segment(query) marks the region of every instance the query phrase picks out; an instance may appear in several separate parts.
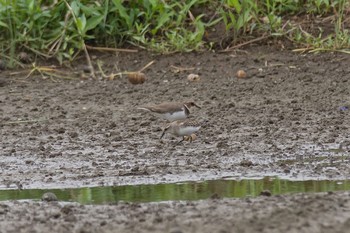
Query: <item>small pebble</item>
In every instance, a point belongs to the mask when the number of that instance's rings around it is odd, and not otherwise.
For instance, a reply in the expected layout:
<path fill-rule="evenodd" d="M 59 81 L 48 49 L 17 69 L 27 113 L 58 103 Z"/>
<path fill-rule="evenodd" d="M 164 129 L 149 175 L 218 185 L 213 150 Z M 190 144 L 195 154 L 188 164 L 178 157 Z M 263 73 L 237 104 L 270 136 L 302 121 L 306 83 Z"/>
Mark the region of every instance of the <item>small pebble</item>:
<path fill-rule="evenodd" d="M 239 78 L 247 78 L 247 73 L 243 70 L 238 70 L 236 74 L 236 77 Z"/>
<path fill-rule="evenodd" d="M 26 64 L 31 63 L 31 59 L 29 55 L 25 52 L 20 52 L 18 55 L 18 57 L 19 61 Z"/>
<path fill-rule="evenodd" d="M 270 190 L 264 190 L 260 192 L 260 196 L 271 196 L 272 195 Z"/>
<path fill-rule="evenodd" d="M 141 84 L 145 82 L 146 78 L 146 75 L 144 73 L 138 72 L 131 72 L 127 74 L 127 75 L 129 82 L 135 85 L 137 84 Z"/>
<path fill-rule="evenodd" d="M 54 193 L 50 192 L 46 192 L 48 193 L 44 193 L 41 198 L 42 201 L 50 202 L 54 201 L 58 201 L 58 198 L 57 197 Z"/>
<path fill-rule="evenodd" d="M 197 74 L 192 74 L 192 73 L 187 76 L 188 81 L 195 82 L 195 81 L 199 81 L 200 79 L 199 75 Z"/>

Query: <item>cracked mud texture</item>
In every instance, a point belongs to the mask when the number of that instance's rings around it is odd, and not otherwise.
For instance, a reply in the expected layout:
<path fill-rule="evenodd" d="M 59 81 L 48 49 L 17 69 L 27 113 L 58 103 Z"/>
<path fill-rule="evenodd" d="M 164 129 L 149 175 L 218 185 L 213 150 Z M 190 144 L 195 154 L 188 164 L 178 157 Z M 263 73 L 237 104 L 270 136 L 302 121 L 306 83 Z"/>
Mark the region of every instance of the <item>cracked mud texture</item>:
<path fill-rule="evenodd" d="M 22 79 L 27 75 L 12 77 L 7 70 L 0 73 L 0 139 L 1 143 L 0 166 L 1 171 L 0 188 L 56 188 L 109 185 L 176 182 L 190 180 L 213 179 L 225 177 L 240 178 L 273 175 L 294 179 L 348 179 L 350 174 L 349 163 L 349 123 L 350 91 L 349 87 L 350 69 L 350 56 L 342 54 L 299 54 L 267 47 L 253 47 L 244 51 L 229 54 L 212 52 L 168 55 L 156 55 L 146 52 L 113 56 L 101 56 L 107 67 L 131 71 L 138 70 L 154 59 L 154 64 L 146 70 L 147 81 L 140 85 L 131 85 L 125 77 L 106 81 L 85 79 L 81 80 L 44 80 L 39 76 Z M 80 214 L 70 225 L 60 224 L 67 221 L 61 213 L 52 219 L 47 216 L 47 211 L 61 212 L 59 207 L 41 203 L 3 202 L 1 218 L 5 220 L 1 228 L 27 231 L 33 227 L 37 229 L 54 229 L 58 232 L 78 230 L 77 226 L 86 227 L 91 231 L 108 232 L 117 229 L 124 232 L 212 232 L 214 227 L 219 233 L 222 226 L 228 232 L 259 231 L 259 227 L 268 227 L 270 232 L 290 231 L 297 230 L 290 224 L 294 223 L 306 232 L 323 232 L 326 228 L 314 227 L 321 223 L 340 231 L 344 224 L 349 225 L 348 193 L 339 193 L 329 196 L 313 194 L 251 199 L 250 207 L 244 199 L 190 202 L 194 209 L 188 212 L 186 203 L 178 202 L 167 204 L 142 204 L 135 209 L 132 204 L 109 206 L 77 206 L 71 207 Z M 204 124 L 193 143 L 185 142 L 176 146 L 178 139 L 168 135 L 160 140 L 161 131 L 166 122 L 145 111 L 137 110 L 139 106 L 166 101 L 182 101 L 192 99 L 203 109 L 191 108 L 191 116 Z M 23 220 L 11 220 L 17 211 L 35 212 L 20 224 L 12 225 Z M 177 231 L 169 228 L 170 220 L 156 220 L 158 211 L 162 217 L 174 218 L 181 229 Z M 200 81 L 190 83 L 186 76 L 190 73 L 200 74 Z M 248 78 L 240 79 L 235 76 L 240 68 L 247 72 Z M 330 211 L 326 208 L 340 202 L 344 205 Z M 171 66 L 194 69 L 179 72 Z M 76 64 L 76 70 L 82 70 L 83 64 Z M 302 201 L 311 200 L 308 209 Z M 98 222 L 97 212 L 101 211 L 101 222 Z M 136 215 L 135 219 L 130 219 L 127 213 Z M 26 226 L 28 219 L 34 222 L 31 226 Z M 274 226 L 267 222 L 276 220 Z M 322 204 L 325 197 L 329 204 Z M 293 219 L 283 218 L 290 214 Z M 227 205 L 234 206 L 229 211 Z M 114 216 L 122 210 L 123 214 Z M 343 216 L 338 218 L 338 212 Z"/>

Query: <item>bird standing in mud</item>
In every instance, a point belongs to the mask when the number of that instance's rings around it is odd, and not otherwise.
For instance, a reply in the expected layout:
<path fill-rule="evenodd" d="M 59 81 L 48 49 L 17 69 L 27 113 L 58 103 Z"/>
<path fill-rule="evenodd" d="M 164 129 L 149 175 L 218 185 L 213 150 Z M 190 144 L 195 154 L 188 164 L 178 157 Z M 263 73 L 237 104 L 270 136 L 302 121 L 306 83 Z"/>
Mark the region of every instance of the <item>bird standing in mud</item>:
<path fill-rule="evenodd" d="M 183 138 L 182 140 L 177 143 L 179 143 L 184 142 L 182 141 L 186 140 L 186 137 L 190 139 L 190 142 L 192 142 L 192 134 L 198 131 L 201 127 L 201 125 L 195 120 L 190 119 L 187 119 L 183 120 L 179 120 L 172 122 L 166 126 L 160 138 L 161 140 L 165 134 L 167 132 L 172 134 L 176 136 L 182 136 Z"/>
<path fill-rule="evenodd" d="M 165 119 L 169 121 L 173 121 L 185 119 L 189 116 L 190 112 L 190 108 L 194 106 L 198 108 L 202 108 L 195 103 L 196 102 L 190 101 L 188 102 L 166 102 L 156 105 L 151 105 L 138 108 L 141 109 L 149 111 L 157 115 L 163 119 Z"/>

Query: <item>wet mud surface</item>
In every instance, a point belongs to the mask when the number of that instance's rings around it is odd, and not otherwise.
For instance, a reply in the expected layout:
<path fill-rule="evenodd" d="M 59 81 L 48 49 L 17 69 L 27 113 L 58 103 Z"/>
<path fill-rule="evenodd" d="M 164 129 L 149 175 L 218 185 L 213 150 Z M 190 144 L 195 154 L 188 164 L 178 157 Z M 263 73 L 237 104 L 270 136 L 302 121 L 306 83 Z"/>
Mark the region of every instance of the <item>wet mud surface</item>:
<path fill-rule="evenodd" d="M 155 60 L 154 64 L 146 70 L 147 81 L 140 85 L 132 85 L 125 77 L 112 80 L 82 80 L 43 79 L 39 76 L 23 79 L 27 75 L 10 77 L 10 71 L 0 72 L 0 131 L 1 151 L 0 158 L 0 188 L 56 188 L 109 185 L 160 183 L 222 178 L 262 177 L 274 175 L 291 179 L 348 179 L 350 175 L 349 139 L 350 69 L 350 57 L 343 54 L 309 54 L 305 55 L 263 47 L 254 47 L 243 51 L 227 54 L 214 52 L 167 55 L 155 55 L 144 52 L 104 57 L 104 62 L 113 70 L 116 66 L 122 71 L 137 71 L 150 61 Z M 348 193 L 337 193 L 330 196 L 313 194 L 251 199 L 250 201 L 238 199 L 211 200 L 187 203 L 178 202 L 162 204 L 122 204 L 114 206 L 72 206 L 75 217 L 70 223 L 62 213 L 61 204 L 54 205 L 42 203 L 2 202 L 1 218 L 17 222 L 14 211 L 28 211 L 22 216 L 31 215 L 22 224 L 16 225 L 1 223 L 7 229 L 23 226 L 23 232 L 31 228 L 42 229 L 54 229 L 58 232 L 87 227 L 91 232 L 112 231 L 118 227 L 125 232 L 215 232 L 220 232 L 221 227 L 228 232 L 240 231 L 253 232 L 260 226 L 269 227 L 269 232 L 292 231 L 296 225 L 306 232 L 321 232 L 327 228 L 316 227 L 316 223 L 321 222 L 340 231 L 343 224 L 349 225 Z M 167 101 L 183 101 L 191 99 L 200 105 L 201 109 L 191 108 L 191 116 L 203 123 L 195 141 L 175 145 L 180 139 L 168 135 L 160 140 L 161 131 L 166 122 L 145 111 L 137 110 L 139 106 Z M 189 82 L 186 76 L 190 73 L 199 74 L 200 81 Z M 240 79 L 234 76 L 239 69 L 245 70 L 249 77 Z M 173 219 L 182 230 L 172 231 Z M 47 216 L 46 211 L 58 212 L 52 218 Z M 284 217 L 290 214 L 296 218 L 290 221 Z M 35 222 L 33 226 L 25 226 L 28 220 Z M 264 222 L 272 219 L 277 221 L 271 225 Z M 177 70 L 174 66 L 193 70 Z M 327 207 L 340 203 L 330 211 Z M 44 220 L 40 219 L 40 214 L 45 215 Z M 82 69 L 78 63 L 76 70 Z"/>
<path fill-rule="evenodd" d="M 350 212 L 349 193 L 324 193 L 315 195 L 305 194 L 286 196 L 260 197 L 251 199 L 212 199 L 195 202 L 171 202 L 140 204 L 120 203 L 116 205 L 106 205 L 94 206 L 63 203 L 2 202 L 0 206 L 0 226 L 3 232 L 137 232 L 168 232 L 174 233 L 187 232 L 204 233 L 242 232 L 347 232 L 350 226 Z"/>

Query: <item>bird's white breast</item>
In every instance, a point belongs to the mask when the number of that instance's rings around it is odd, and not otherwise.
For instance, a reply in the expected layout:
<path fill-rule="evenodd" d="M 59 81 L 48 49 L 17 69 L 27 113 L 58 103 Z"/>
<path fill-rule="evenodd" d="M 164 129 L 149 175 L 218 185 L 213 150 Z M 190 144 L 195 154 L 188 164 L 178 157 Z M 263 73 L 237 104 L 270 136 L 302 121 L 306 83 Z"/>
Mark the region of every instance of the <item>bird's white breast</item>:
<path fill-rule="evenodd" d="M 162 115 L 164 119 L 171 121 L 179 120 L 184 119 L 188 118 L 187 117 L 187 114 L 186 116 L 185 111 L 177 111 L 179 112 L 170 113 L 166 113 Z"/>
<path fill-rule="evenodd" d="M 184 126 L 186 127 L 181 127 L 177 128 L 175 134 L 177 134 L 179 136 L 188 136 L 197 131 L 200 129 L 200 126 Z"/>

